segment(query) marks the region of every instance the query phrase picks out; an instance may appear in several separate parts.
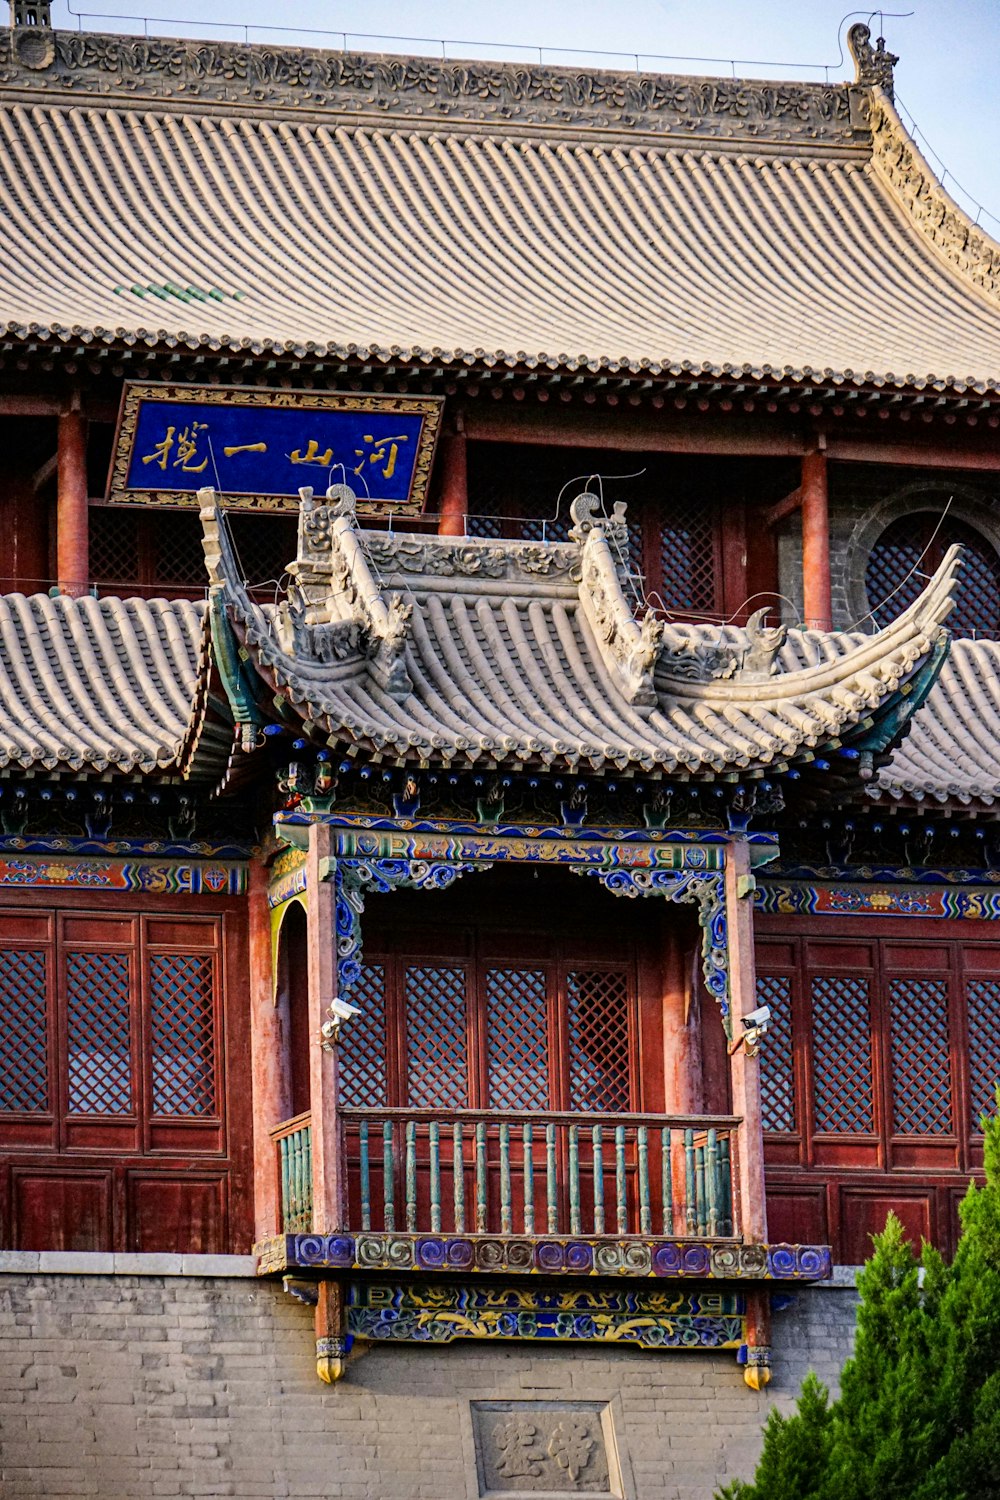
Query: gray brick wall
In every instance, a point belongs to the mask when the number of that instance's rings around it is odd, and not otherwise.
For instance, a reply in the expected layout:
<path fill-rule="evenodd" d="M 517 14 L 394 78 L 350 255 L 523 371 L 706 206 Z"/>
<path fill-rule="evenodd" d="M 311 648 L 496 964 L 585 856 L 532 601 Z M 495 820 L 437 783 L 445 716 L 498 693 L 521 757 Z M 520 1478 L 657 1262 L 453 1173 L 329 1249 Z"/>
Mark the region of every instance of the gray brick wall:
<path fill-rule="evenodd" d="M 38 1496 L 141 1500 L 159 1496 L 328 1497 L 343 1500 L 465 1500 L 478 1491 L 471 1454 L 469 1400 L 521 1399 L 614 1401 L 617 1440 L 633 1475 L 635 1500 L 707 1500 L 720 1478 L 751 1471 L 759 1444 L 761 1423 L 773 1401 L 788 1406 L 807 1367 L 832 1382 L 849 1350 L 855 1299 L 851 1289 L 804 1289 L 776 1320 L 775 1381 L 764 1396 L 748 1391 L 732 1356 L 579 1347 L 571 1352 L 529 1345 L 377 1346 L 353 1363 L 343 1383 L 325 1388 L 314 1375 L 312 1311 L 286 1297 L 279 1285 L 231 1277 L 0 1275 L 0 1494 L 7 1500 Z"/>

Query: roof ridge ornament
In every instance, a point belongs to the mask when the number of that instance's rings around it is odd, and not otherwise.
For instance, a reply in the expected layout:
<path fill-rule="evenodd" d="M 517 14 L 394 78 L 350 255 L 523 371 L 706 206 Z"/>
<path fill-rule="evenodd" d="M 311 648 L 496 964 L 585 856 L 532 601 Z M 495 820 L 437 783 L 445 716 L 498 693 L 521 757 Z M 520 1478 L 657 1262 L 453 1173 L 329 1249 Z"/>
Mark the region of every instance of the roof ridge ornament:
<path fill-rule="evenodd" d="M 291 626 L 296 648 L 300 649 L 308 636 L 312 655 L 327 661 L 349 654 L 359 640 L 366 656 L 369 673 L 388 695 L 401 702 L 414 690 L 404 660 L 412 606 L 398 594 L 383 591 L 373 575 L 358 536 L 355 492 L 345 484 L 330 486 L 323 502 L 315 501 L 312 487 L 301 488 L 297 556 L 288 569 L 291 579 L 284 618 Z"/>
<path fill-rule="evenodd" d="M 579 595 L 582 611 L 592 629 L 609 672 L 628 703 L 645 717 L 658 703 L 653 676 L 662 645 L 664 626 L 651 609 L 637 621 L 624 595 L 615 557 L 609 545 L 609 532 L 619 551 L 627 542 L 624 502 L 616 503 L 612 518 L 597 517 L 601 502 L 595 494 L 585 491 L 571 503 L 572 528 L 569 536 L 581 544 L 581 577 Z"/>
<path fill-rule="evenodd" d="M 847 44 L 856 66 L 855 84 L 881 89 L 890 100 L 894 100 L 894 80 L 893 69 L 899 58 L 887 50 L 884 37 L 879 36 L 873 48 L 870 28 L 862 22 L 858 22 L 850 27 L 847 36 Z"/>

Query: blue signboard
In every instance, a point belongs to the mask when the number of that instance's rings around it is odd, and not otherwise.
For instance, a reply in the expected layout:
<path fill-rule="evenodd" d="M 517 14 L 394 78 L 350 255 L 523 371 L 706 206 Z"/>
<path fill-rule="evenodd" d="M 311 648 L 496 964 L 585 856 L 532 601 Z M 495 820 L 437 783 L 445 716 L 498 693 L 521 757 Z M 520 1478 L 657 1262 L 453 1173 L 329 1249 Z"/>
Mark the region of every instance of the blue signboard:
<path fill-rule="evenodd" d="M 197 505 L 197 491 L 207 485 L 217 490 L 223 504 L 242 509 L 294 509 L 303 485 L 322 493 L 331 484 L 347 483 L 357 494 L 361 512 L 411 514 L 423 509 L 442 404 L 438 398 L 235 388 L 127 384 L 111 472 L 108 499 L 115 504 Z"/>

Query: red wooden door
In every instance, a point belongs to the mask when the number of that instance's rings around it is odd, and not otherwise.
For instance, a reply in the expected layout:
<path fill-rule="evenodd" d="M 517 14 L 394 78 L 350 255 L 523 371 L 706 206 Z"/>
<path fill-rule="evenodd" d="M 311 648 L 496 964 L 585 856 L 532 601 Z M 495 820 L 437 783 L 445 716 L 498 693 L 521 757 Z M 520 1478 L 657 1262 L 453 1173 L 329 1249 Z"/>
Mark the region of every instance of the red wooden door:
<path fill-rule="evenodd" d="M 0 1213 L 5 1243 L 24 1249 L 152 1250 L 218 1253 L 244 1241 L 245 1191 L 241 1171 L 235 1202 L 230 1193 L 232 1167 L 250 1143 L 231 1140 L 226 1108 L 227 1043 L 224 992 L 226 971 L 240 954 L 239 934 L 221 917 L 87 909 L 83 905 L 55 911 L 9 910 L 0 915 Z"/>
<path fill-rule="evenodd" d="M 981 940 L 979 926 L 910 920 L 839 923 L 822 919 L 799 935 L 785 936 L 772 918 L 762 922 L 757 947 L 759 995 L 772 1008 L 773 1024 L 762 1054 L 763 1103 L 768 1181 L 769 1230 L 773 1238 L 832 1240 L 842 1260 L 864 1260 L 890 1208 L 916 1238 L 925 1235 L 948 1249 L 957 1233 L 956 1205 L 969 1174 L 982 1164 L 981 1115 L 994 1109 L 1000 1066 L 1000 942 Z"/>

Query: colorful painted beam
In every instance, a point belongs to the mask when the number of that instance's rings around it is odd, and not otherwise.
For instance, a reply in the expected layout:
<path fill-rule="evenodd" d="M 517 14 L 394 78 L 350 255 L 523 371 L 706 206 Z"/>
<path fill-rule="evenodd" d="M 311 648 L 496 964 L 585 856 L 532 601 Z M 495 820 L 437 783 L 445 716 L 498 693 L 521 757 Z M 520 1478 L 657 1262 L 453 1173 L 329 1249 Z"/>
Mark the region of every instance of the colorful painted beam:
<path fill-rule="evenodd" d="M 825 1281 L 833 1272 L 829 1246 L 774 1244 L 744 1244 L 728 1240 L 673 1240 L 633 1237 L 619 1239 L 554 1236 L 535 1237 L 466 1235 L 456 1236 L 397 1233 L 333 1234 L 300 1233 L 273 1237 L 255 1245 L 259 1275 L 298 1271 L 451 1272 L 486 1274 L 601 1276 L 637 1278 Z"/>

